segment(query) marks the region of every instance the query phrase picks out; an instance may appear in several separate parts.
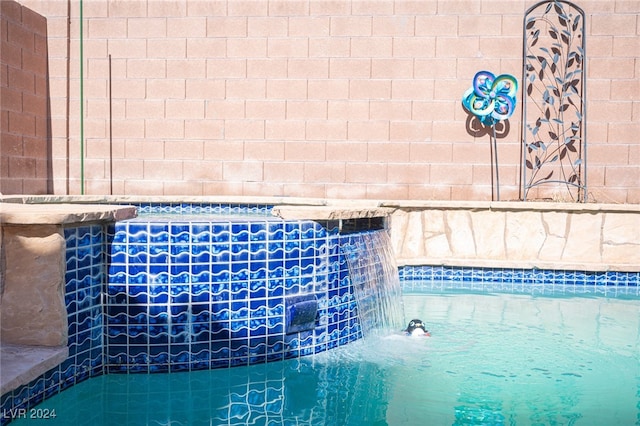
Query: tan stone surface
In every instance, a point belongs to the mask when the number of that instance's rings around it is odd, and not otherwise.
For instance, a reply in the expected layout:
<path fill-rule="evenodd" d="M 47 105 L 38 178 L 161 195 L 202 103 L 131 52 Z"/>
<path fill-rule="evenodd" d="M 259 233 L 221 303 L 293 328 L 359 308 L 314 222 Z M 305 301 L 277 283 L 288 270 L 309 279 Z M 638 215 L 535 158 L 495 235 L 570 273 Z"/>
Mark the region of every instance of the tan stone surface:
<path fill-rule="evenodd" d="M 637 271 L 638 269 L 637 265 L 640 265 L 640 249 L 638 244 L 621 244 L 617 245 L 603 245 L 602 249 L 601 258 L 602 263 L 606 265 L 619 265 L 617 264 L 628 265 L 628 269 Z"/>
<path fill-rule="evenodd" d="M 532 259 L 536 259 L 539 253 L 546 236 L 544 228 L 541 221 L 541 214 L 537 212 L 533 213 L 521 212 L 507 212 L 506 216 L 505 231 L 505 237 L 507 254 L 507 258 L 511 260 Z"/>
<path fill-rule="evenodd" d="M 60 227 L 53 225 L 42 226 L 12 226 L 3 228 L 3 260 L 6 266 L 0 316 L 2 342 L 21 345 L 56 346 L 67 345 L 67 314 L 64 301 L 65 253 L 65 241 Z"/>
<path fill-rule="evenodd" d="M 605 216 L 602 230 L 603 238 L 603 243 L 607 245 L 626 244 L 636 244 L 639 251 L 640 249 L 640 215 L 630 215 L 612 214 L 610 213 Z"/>
<path fill-rule="evenodd" d="M 403 242 L 407 255 L 420 257 L 425 255 L 424 249 L 425 237 L 428 239 L 428 235 L 425 234 L 422 224 L 423 218 L 421 212 L 410 212 L 407 217 L 406 226 L 403 233 Z"/>
<path fill-rule="evenodd" d="M 446 229 L 450 246 L 452 252 L 459 257 L 466 258 L 476 256 L 476 250 L 474 237 L 471 220 L 469 212 L 461 210 L 454 210 L 449 212 L 445 215 Z"/>
<path fill-rule="evenodd" d="M 117 221 L 132 218 L 136 216 L 136 208 L 132 206 L 128 206 L 73 204 L 21 204 L 4 202 L 0 204 L 0 221 L 3 225 L 20 224 L 68 224 L 101 221 Z"/>
<path fill-rule="evenodd" d="M 451 259 L 454 255 L 451 250 L 448 238 L 447 238 L 446 234 L 442 234 L 438 235 L 434 235 L 429 238 L 425 242 L 425 257 L 428 259 Z M 423 264 L 429 264 L 427 261 Z"/>
<path fill-rule="evenodd" d="M 264 204 L 279 205 L 283 204 L 304 205 L 323 205 L 332 204 L 331 200 L 316 198 L 265 196 L 235 196 L 231 195 L 213 196 L 179 195 L 164 196 L 160 195 L 42 195 L 36 196 L 30 195 L 0 196 L 0 200 L 7 202 L 30 204 L 44 203 L 57 204 L 91 204 L 104 206 L 109 204 L 138 203 L 161 203 L 180 202 L 238 204 L 246 203 L 251 204 Z M 350 203 L 378 205 L 376 201 L 355 200 Z M 342 205 L 349 204 L 350 200 L 337 200 Z"/>
<path fill-rule="evenodd" d="M 563 239 L 566 237 L 568 214 L 567 212 L 563 212 L 547 211 L 542 216 L 542 223 L 546 230 L 547 236 L 554 236 L 559 237 Z"/>
<path fill-rule="evenodd" d="M 567 234 L 567 240 L 564 251 L 562 255 L 562 260 L 577 259 L 582 259 L 582 261 L 592 263 L 598 263 L 602 261 L 601 252 L 602 247 L 601 243 L 603 215 L 589 213 L 587 214 L 578 214 L 570 216 L 570 222 Z"/>
<path fill-rule="evenodd" d="M 439 258 L 447 258 L 452 256 L 452 251 L 450 245 L 449 238 L 446 232 L 445 211 L 441 210 L 426 210 L 421 213 L 417 211 L 413 213 L 417 215 L 421 214 L 423 218 L 422 223 L 424 227 L 425 248 L 423 256 Z M 418 234 L 418 231 L 411 231 Z"/>
<path fill-rule="evenodd" d="M 414 214 L 421 214 L 423 217 L 423 223 L 425 231 L 425 235 L 428 238 L 433 236 L 437 234 L 441 234 L 445 228 L 446 225 L 445 220 L 445 216 L 448 210 L 442 209 L 425 209 L 427 210 L 415 211 Z"/>
<path fill-rule="evenodd" d="M 333 220 L 362 218 L 385 217 L 389 216 L 393 211 L 393 209 L 381 207 L 370 207 L 365 204 L 361 206 L 354 204 L 349 206 L 307 206 L 289 205 L 275 206 L 272 210 L 272 214 L 281 218 L 289 220 Z"/>
<path fill-rule="evenodd" d="M 471 217 L 475 241 L 477 248 L 477 256 L 492 259 L 500 259 L 504 258 L 506 254 L 505 250 L 504 229 L 505 224 L 503 212 L 479 211 L 471 214 Z"/>
<path fill-rule="evenodd" d="M 390 236 L 392 247 L 397 250 L 403 246 L 403 242 L 406 234 L 407 225 L 409 214 L 407 211 L 401 210 L 396 210 L 389 218 L 389 222 L 390 229 L 395 229 L 397 232 L 390 232 Z M 396 251 L 396 258 L 398 257 L 399 253 Z"/>
<path fill-rule="evenodd" d="M 392 215 L 391 237 L 399 264 L 406 265 L 433 264 L 437 265 L 539 268 L 579 270 L 613 270 L 636 271 L 640 269 L 640 210 L 635 206 L 591 206 L 554 203 L 537 203 L 530 210 L 531 203 L 477 203 L 411 202 L 407 208 L 393 203 L 383 205 L 395 206 L 397 210 Z"/>
<path fill-rule="evenodd" d="M 566 244 L 566 240 L 565 238 L 552 235 L 547 235 L 543 244 L 540 250 L 538 257 L 541 260 L 552 262 L 558 262 L 562 259 L 562 255 Z"/>
<path fill-rule="evenodd" d="M 29 346 L 24 346 L 9 344 L 4 342 L 0 342 L 0 395 L 15 389 L 22 385 L 30 382 L 49 370 L 63 362 L 68 356 L 68 350 L 67 346 L 57 347 Z"/>

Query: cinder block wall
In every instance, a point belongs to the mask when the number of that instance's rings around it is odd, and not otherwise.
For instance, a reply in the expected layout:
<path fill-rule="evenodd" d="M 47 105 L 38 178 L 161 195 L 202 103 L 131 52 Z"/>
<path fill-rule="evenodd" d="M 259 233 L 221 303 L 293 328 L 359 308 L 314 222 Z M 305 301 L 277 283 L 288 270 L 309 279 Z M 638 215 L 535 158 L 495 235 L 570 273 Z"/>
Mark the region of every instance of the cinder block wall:
<path fill-rule="evenodd" d="M 45 194 L 51 191 L 51 156 L 49 140 L 47 53 L 47 25 L 44 17 L 12 0 L 2 0 L 0 4 L 0 193 L 9 194 Z"/>
<path fill-rule="evenodd" d="M 84 1 L 83 37 L 80 41 L 79 2 L 22 0 L 47 19 L 50 79 L 54 193 L 80 192 L 80 45 L 84 53 L 84 94 L 85 181 L 87 194 L 117 194 L 264 195 L 342 198 L 488 200 L 492 197 L 489 137 L 471 137 L 465 129 L 466 114 L 459 101 L 479 69 L 521 77 L 523 14 L 535 1 L 509 0 L 405 0 L 161 1 Z M 640 22 L 640 3 L 626 0 L 577 1 L 587 14 L 589 186 L 592 201 L 640 203 Z M 518 199 L 520 148 L 519 109 L 511 119 L 511 133 L 499 143 L 501 199 Z"/>

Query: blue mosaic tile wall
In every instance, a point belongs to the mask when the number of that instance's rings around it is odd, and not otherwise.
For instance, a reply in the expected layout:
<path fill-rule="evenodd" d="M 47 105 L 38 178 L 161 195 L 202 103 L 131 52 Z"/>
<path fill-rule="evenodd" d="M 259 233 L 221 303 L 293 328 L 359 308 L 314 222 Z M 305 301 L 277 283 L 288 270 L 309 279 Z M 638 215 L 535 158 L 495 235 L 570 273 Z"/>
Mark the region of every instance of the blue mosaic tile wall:
<path fill-rule="evenodd" d="M 424 265 L 420 266 L 404 266 L 399 269 L 402 292 L 440 292 L 444 291 L 473 292 L 502 292 L 547 295 L 559 295 L 563 294 L 588 296 L 593 295 L 613 297 L 640 296 L 640 272 L 600 271 L 602 272 L 536 269 L 482 268 L 437 266 Z"/>
<path fill-rule="evenodd" d="M 102 296 L 106 277 L 105 232 L 103 225 L 96 225 L 65 229 L 66 249 L 65 300 L 68 316 L 68 335 L 69 357 L 61 367 L 61 371 L 67 385 L 71 385 L 88 377 L 103 374 L 103 315 Z"/>
<path fill-rule="evenodd" d="M 375 231 L 341 235 L 336 228 L 312 221 L 287 221 L 260 215 L 251 218 L 175 218 L 163 221 L 146 216 L 112 225 L 109 229 L 110 250 L 108 262 L 108 296 L 106 308 L 106 353 L 105 366 L 109 372 L 157 372 L 217 368 L 274 361 L 321 352 L 357 339 L 362 336 L 347 264 L 341 247 L 356 246 L 365 262 L 377 263 L 368 244 L 348 244 L 353 239 L 365 239 Z M 314 303 L 312 323 L 303 330 L 293 332 L 287 328 L 287 310 L 294 296 L 307 295 L 307 304 Z M 162 214 L 178 212 L 180 207 L 162 207 Z"/>
<path fill-rule="evenodd" d="M 271 213 L 271 206 L 267 205 L 254 205 L 240 204 L 242 205 L 226 204 L 198 203 L 187 203 L 178 202 L 174 203 L 165 203 L 161 204 L 155 203 L 141 203 L 136 205 L 139 216 L 151 215 L 158 217 L 165 214 L 174 215 L 202 215 L 229 216 L 260 216 L 272 218 Z"/>

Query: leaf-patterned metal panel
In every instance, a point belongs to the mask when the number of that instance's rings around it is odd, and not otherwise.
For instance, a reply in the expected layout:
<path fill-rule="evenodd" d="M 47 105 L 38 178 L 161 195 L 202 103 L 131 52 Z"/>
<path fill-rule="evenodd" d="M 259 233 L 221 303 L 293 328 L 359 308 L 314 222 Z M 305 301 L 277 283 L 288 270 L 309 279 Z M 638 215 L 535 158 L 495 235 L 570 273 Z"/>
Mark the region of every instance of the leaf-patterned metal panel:
<path fill-rule="evenodd" d="M 548 0 L 537 3 L 527 10 L 524 19 L 523 56 L 522 161 L 522 199 L 537 198 L 549 193 L 548 188 L 558 198 L 585 202 L 587 197 L 586 162 L 586 100 L 585 15 L 581 8 L 570 2 L 558 0 Z"/>

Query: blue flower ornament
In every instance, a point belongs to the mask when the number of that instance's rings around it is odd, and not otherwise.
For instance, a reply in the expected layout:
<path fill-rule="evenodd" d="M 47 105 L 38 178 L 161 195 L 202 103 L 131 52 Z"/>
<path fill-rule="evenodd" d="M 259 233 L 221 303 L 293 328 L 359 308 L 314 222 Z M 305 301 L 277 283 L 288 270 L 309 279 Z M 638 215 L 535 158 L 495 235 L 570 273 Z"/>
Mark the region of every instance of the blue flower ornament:
<path fill-rule="evenodd" d="M 494 74 L 488 71 L 479 71 L 474 77 L 473 82 L 473 86 L 464 93 L 462 101 L 464 107 L 481 121 L 485 126 L 494 126 L 497 122 L 508 119 L 513 113 L 516 105 L 516 95 L 518 83 L 515 77 L 507 74 L 503 74 L 496 77 Z"/>

